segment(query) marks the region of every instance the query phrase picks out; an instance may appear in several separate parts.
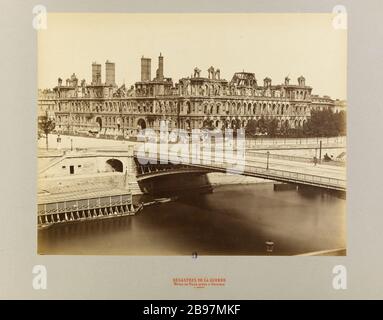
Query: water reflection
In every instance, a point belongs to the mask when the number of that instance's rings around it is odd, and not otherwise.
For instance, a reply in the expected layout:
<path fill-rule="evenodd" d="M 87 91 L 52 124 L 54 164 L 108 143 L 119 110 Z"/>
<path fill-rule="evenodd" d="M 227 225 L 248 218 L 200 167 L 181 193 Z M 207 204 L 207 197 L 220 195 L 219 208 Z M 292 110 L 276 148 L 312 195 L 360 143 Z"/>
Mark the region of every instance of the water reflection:
<path fill-rule="evenodd" d="M 194 251 L 201 255 L 286 255 L 345 247 L 345 200 L 317 190 L 301 191 L 292 190 L 284 191 L 274 191 L 272 184 L 259 184 L 255 185 L 247 185 L 225 186 L 216 188 L 213 193 L 202 195 L 190 195 L 175 202 L 145 208 L 139 215 L 64 225 L 54 226 L 49 229 L 39 231 L 39 252 L 45 254 L 93 254 L 154 255 L 191 255 Z M 265 243 L 268 239 L 274 242 L 273 253 L 267 253 Z"/>

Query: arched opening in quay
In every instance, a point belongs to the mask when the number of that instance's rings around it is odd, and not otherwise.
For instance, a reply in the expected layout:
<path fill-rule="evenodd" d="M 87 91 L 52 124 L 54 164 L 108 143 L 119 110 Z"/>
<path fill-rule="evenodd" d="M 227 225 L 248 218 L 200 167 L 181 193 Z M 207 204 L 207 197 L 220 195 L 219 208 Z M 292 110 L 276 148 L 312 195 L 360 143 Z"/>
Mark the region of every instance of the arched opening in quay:
<path fill-rule="evenodd" d="M 120 160 L 114 159 L 110 159 L 106 161 L 106 171 L 109 172 L 123 172 L 123 164 Z"/>

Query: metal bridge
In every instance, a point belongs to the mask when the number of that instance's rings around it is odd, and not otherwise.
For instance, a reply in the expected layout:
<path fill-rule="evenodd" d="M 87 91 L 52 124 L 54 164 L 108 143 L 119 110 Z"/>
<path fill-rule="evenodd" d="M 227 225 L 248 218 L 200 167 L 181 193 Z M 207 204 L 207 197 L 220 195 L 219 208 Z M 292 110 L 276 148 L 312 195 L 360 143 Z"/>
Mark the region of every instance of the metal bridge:
<path fill-rule="evenodd" d="M 206 153 L 201 153 L 200 161 L 196 161 L 190 157 L 173 152 L 162 154 L 158 153 L 155 155 L 146 153 L 144 154 L 135 151 L 134 155 L 138 168 L 137 180 L 141 180 L 171 174 L 195 172 L 205 173 L 210 172 L 224 172 L 256 177 L 277 181 L 302 185 L 306 185 L 328 189 L 342 191 L 346 191 L 346 169 L 343 167 L 324 164 L 303 163 L 299 161 L 284 159 L 267 158 L 263 155 L 259 156 L 246 152 L 244 157 L 238 161 L 234 158 L 219 156 L 210 156 L 206 157 Z M 167 164 L 161 164 L 159 159 L 176 159 L 182 157 L 181 163 L 172 164 L 170 160 Z"/>

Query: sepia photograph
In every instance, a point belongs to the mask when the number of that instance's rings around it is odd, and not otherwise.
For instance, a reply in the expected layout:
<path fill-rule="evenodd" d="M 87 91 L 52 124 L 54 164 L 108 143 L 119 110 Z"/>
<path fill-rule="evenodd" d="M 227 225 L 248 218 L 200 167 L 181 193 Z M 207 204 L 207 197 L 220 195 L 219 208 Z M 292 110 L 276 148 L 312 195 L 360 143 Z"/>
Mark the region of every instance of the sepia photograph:
<path fill-rule="evenodd" d="M 347 162 L 347 30 L 334 22 L 334 13 L 62 13 L 47 12 L 48 28 L 37 31 L 37 168 L 37 206 L 36 211 L 37 253 L 41 255 L 116 255 L 139 256 L 313 256 L 347 256 L 346 170 Z"/>

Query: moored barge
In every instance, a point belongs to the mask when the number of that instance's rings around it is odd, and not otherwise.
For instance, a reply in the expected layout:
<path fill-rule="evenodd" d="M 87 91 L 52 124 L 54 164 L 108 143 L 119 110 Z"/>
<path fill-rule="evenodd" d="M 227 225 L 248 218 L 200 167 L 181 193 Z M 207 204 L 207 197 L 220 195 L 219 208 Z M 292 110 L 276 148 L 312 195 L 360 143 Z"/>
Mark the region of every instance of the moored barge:
<path fill-rule="evenodd" d="M 54 225 L 102 219 L 132 215 L 134 215 L 143 208 L 143 204 L 133 204 L 131 191 L 122 189 L 106 190 L 77 194 L 46 194 L 38 196 L 37 224 L 39 229 L 45 228 Z"/>

